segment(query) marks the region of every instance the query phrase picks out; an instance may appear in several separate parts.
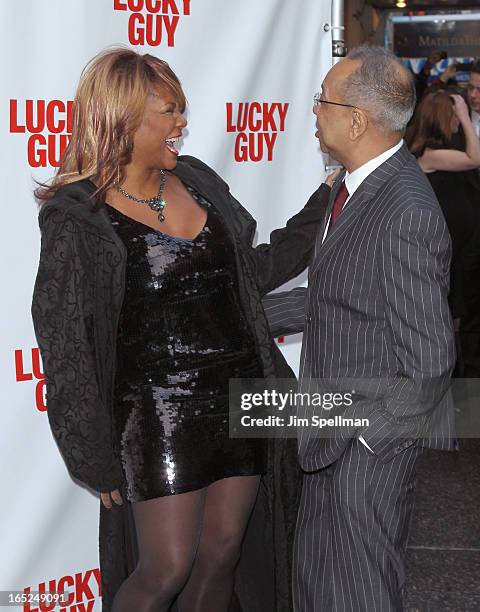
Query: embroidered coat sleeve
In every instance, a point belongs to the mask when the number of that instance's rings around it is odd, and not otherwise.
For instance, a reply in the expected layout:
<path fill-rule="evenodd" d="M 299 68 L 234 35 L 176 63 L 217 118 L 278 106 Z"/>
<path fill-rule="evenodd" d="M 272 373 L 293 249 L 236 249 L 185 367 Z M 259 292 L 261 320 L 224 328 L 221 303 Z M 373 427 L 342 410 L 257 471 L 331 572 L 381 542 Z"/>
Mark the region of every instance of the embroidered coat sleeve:
<path fill-rule="evenodd" d="M 119 488 L 122 482 L 121 466 L 114 456 L 112 441 L 111 417 L 102 397 L 102 390 L 98 383 L 95 360 L 93 308 L 93 288 L 85 269 L 85 262 L 81 260 L 78 248 L 80 233 L 77 224 L 63 210 L 46 204 L 38 216 L 41 233 L 41 250 L 38 270 L 34 288 L 31 311 L 37 340 L 43 364 L 46 382 L 48 419 L 54 437 L 71 475 L 94 490 L 104 492 Z"/>

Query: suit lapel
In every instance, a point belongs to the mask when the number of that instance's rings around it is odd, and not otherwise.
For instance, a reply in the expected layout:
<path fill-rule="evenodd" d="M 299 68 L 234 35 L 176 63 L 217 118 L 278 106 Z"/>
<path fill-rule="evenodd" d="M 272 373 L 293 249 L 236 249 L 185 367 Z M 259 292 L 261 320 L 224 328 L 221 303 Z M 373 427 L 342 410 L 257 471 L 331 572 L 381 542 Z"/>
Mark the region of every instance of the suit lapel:
<path fill-rule="evenodd" d="M 360 214 L 368 210 L 373 214 L 373 209 L 367 205 L 374 199 L 381 186 L 398 173 L 411 156 L 405 143 L 396 153 L 377 168 L 364 180 L 347 203 L 342 211 L 335 224 L 330 230 L 324 241 L 323 240 L 326 224 L 330 216 L 333 207 L 333 203 L 344 177 L 339 178 L 331 194 L 329 203 L 315 247 L 315 255 L 309 273 L 309 279 L 321 269 L 329 255 L 334 252 L 339 240 L 349 232 Z"/>
<path fill-rule="evenodd" d="M 325 230 L 324 226 L 321 236 L 318 237 L 319 241 L 318 247 L 311 271 L 311 275 L 315 274 L 322 266 L 328 256 L 328 254 L 334 250 L 339 240 L 348 232 L 355 221 L 364 209 L 369 200 L 368 196 L 363 189 L 361 185 L 355 192 L 345 206 L 333 227 L 329 231 L 324 241 L 323 236 Z"/>

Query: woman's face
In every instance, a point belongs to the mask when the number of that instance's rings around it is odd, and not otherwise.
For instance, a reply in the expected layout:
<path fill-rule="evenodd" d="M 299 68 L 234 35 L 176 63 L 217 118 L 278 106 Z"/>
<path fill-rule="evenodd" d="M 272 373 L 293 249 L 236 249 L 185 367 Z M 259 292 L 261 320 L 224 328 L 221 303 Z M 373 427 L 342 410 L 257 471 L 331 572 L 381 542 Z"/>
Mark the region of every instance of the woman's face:
<path fill-rule="evenodd" d="M 187 122 L 179 110 L 178 102 L 168 89 L 157 86 L 152 86 L 151 92 L 148 96 L 141 125 L 134 135 L 133 157 L 132 161 L 139 163 L 149 168 L 173 170 L 176 166 L 178 153 L 175 147 L 175 140 L 182 135 L 182 130 L 186 127 Z"/>

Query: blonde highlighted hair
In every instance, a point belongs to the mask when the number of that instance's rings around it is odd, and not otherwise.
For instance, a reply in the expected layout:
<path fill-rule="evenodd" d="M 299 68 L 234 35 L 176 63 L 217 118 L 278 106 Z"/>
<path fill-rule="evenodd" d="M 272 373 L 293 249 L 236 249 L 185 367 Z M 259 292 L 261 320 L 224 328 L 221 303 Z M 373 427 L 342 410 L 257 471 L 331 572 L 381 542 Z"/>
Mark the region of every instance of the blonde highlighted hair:
<path fill-rule="evenodd" d="M 40 183 L 34 194 L 41 204 L 52 198 L 61 186 L 83 179 L 92 179 L 98 187 L 94 195 L 99 203 L 117 178 L 122 181 L 124 177 L 124 168 L 131 160 L 134 134 L 141 123 L 147 98 L 154 85 L 165 88 L 174 95 L 182 113 L 186 108 L 186 99 L 179 80 L 166 62 L 149 54 L 142 55 L 128 48 L 114 47 L 103 51 L 93 58 L 83 70 L 75 97 L 72 131 L 69 142 L 62 157 L 60 167 L 50 184 Z"/>

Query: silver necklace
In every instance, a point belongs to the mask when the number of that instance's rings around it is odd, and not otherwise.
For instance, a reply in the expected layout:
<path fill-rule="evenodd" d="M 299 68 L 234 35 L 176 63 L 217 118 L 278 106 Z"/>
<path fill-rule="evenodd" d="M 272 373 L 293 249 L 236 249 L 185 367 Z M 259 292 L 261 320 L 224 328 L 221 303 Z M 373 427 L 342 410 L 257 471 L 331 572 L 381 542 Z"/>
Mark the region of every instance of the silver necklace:
<path fill-rule="evenodd" d="M 164 222 L 165 218 L 163 211 L 167 204 L 163 197 L 162 197 L 167 178 L 165 171 L 160 169 L 161 180 L 158 194 L 150 199 L 139 198 L 129 193 L 121 187 L 117 180 L 114 184 L 117 191 L 127 198 L 138 203 L 147 204 L 150 208 L 158 213 L 158 218 L 160 222 Z"/>

